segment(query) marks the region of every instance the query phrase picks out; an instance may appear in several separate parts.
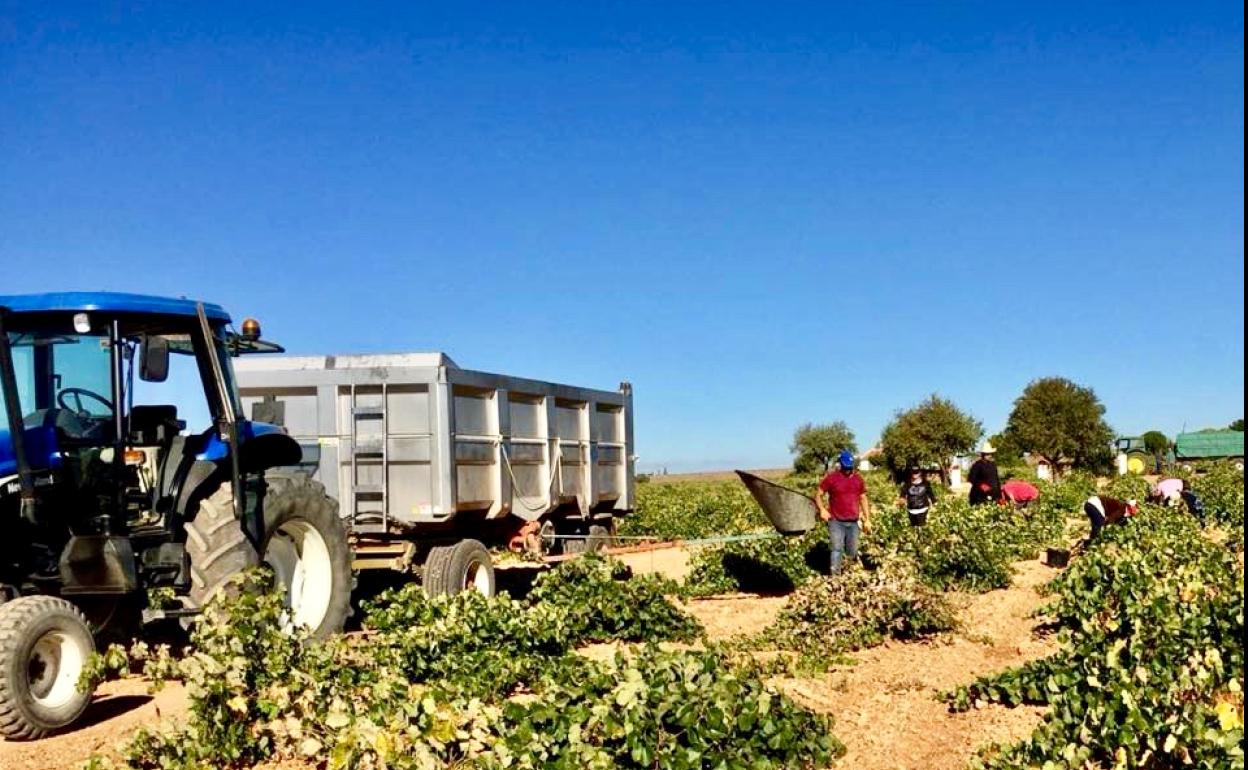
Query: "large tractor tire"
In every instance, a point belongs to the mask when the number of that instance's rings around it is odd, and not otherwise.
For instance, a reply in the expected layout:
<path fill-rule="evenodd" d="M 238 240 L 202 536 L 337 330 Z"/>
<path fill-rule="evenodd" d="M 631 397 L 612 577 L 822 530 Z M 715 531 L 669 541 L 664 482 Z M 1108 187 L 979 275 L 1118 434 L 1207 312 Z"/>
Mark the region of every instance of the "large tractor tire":
<path fill-rule="evenodd" d="M 495 573 L 489 552 L 480 541 L 465 539 L 450 545 L 433 547 L 425 560 L 422 583 L 425 591 L 429 596 L 454 595 L 470 589 L 489 597 L 495 594 Z"/>
<path fill-rule="evenodd" d="M 31 740 L 40 738 L 77 720 L 90 702 L 91 692 L 78 691 L 78 681 L 96 646 L 84 615 L 72 604 L 62 599 L 49 596 L 26 596 L 0 605 L 0 736 L 10 740 Z"/>
<path fill-rule="evenodd" d="M 292 625 L 307 627 L 316 638 L 325 638 L 341 630 L 349 613 L 352 583 L 351 560 L 346 530 L 338 514 L 338 507 L 319 483 L 302 476 L 271 475 L 265 478 L 263 559 L 254 552 L 234 514 L 233 491 L 228 482 L 202 501 L 194 518 L 186 524 L 186 545 L 191 567 L 192 582 L 189 600 L 192 607 L 200 608 L 237 573 L 262 561 L 273 569 L 276 580 L 285 595 Z"/>
<path fill-rule="evenodd" d="M 1150 472 L 1155 464 L 1155 458 L 1151 455 L 1143 453 L 1132 453 L 1127 455 L 1127 469 L 1130 474 L 1135 475 L 1143 475 Z"/>

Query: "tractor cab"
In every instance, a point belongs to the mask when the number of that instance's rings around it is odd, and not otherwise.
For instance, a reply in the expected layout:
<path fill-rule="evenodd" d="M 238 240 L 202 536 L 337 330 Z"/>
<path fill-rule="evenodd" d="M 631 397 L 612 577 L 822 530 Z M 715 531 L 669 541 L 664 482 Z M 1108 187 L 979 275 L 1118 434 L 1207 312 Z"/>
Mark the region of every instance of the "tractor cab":
<path fill-rule="evenodd" d="M 36 495 L 27 495 L 26 507 L 53 502 L 70 515 L 52 525 L 97 535 L 126 534 L 161 525 L 176 506 L 187 473 L 195 460 L 218 461 L 229 458 L 230 429 L 237 430 L 239 442 L 277 429 L 238 420 L 240 406 L 229 360 L 233 354 L 281 348 L 258 340 L 258 324 L 248 323 L 248 337 L 229 331 L 229 317 L 220 307 L 187 301 L 102 293 L 0 297 L 4 335 L 0 364 L 12 385 L 1 393 L 9 424 L 0 423 L 0 478 L 33 485 Z M 193 403 L 212 420 L 207 429 L 188 436 L 176 402 Z M 172 361 L 195 375 L 191 382 L 166 383 Z M 26 519 L 39 519 L 27 510 Z"/>
<path fill-rule="evenodd" d="M 283 471 L 299 464 L 300 446 L 278 426 L 244 420 L 230 359 L 235 355 L 282 350 L 260 339 L 259 324 L 249 318 L 236 333 L 222 307 L 188 300 L 97 292 L 0 296 L 0 599 L 0 714 L 0 736 L 34 738 L 74 721 L 90 696 L 73 687 L 97 635 L 111 631 L 131 637 L 146 620 L 167 616 L 189 621 L 215 593 L 247 567 L 267 562 L 287 599 L 291 621 L 322 636 L 340 629 L 349 605 L 350 569 L 346 531 L 337 517 L 338 506 L 316 481 Z M 177 607 L 149 607 L 148 590 L 172 590 Z M 178 405 L 191 405 L 204 424 L 190 432 Z"/>

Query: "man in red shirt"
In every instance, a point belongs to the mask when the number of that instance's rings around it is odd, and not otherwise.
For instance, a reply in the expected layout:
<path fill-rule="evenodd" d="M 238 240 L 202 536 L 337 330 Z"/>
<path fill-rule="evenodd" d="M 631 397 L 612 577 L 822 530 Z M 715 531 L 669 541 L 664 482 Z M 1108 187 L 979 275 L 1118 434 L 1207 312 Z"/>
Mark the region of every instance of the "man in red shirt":
<path fill-rule="evenodd" d="M 1017 479 L 1012 479 L 1005 482 L 1002 486 L 1002 492 L 1003 502 L 1013 503 L 1016 508 L 1026 508 L 1030 503 L 1038 498 L 1039 494 L 1038 488 L 1031 484 Z"/>
<path fill-rule="evenodd" d="M 853 454 L 844 450 L 837 459 L 841 468 L 828 474 L 821 482 L 814 497 L 822 519 L 827 522 L 831 544 L 831 574 L 839 573 L 844 555 L 848 554 L 851 559 L 857 559 L 860 531 L 870 531 L 870 506 L 864 481 L 854 468 Z M 824 501 L 825 493 L 828 499 Z"/>

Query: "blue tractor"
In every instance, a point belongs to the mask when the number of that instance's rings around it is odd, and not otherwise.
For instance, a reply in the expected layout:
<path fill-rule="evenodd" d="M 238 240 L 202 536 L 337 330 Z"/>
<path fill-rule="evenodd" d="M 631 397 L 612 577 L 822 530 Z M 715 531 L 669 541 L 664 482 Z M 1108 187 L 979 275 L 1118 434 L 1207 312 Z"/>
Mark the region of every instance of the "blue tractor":
<path fill-rule="evenodd" d="M 323 637 L 341 629 L 348 611 L 352 577 L 348 538 L 336 504 L 318 483 L 298 472 L 301 447 L 278 426 L 244 419 L 230 361 L 234 355 L 281 350 L 260 338 L 259 324 L 248 318 L 236 333 L 222 307 L 188 300 L 97 292 L 0 296 L 0 648 L 0 737 L 31 740 L 75 722 L 92 696 L 77 689 L 79 675 L 101 636 L 134 636 L 152 618 L 174 616 L 188 623 L 212 595 L 247 567 L 267 562 L 288 603 L 288 621 Z M 191 390 L 202 399 L 207 429 L 189 436 L 175 404 Z M 178 598 L 174 609 L 148 606 L 152 588 Z"/>

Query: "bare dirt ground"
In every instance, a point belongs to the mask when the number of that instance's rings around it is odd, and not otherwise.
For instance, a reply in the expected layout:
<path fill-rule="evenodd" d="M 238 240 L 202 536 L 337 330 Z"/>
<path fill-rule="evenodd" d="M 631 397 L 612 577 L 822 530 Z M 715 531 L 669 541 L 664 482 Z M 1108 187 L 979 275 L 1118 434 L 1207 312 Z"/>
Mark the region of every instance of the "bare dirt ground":
<path fill-rule="evenodd" d="M 1017 574 L 1012 588 L 961 598 L 963 630 L 926 643 L 891 643 L 855 654 L 855 662 L 816 678 L 780 679 L 775 683 L 802 705 L 836 717 L 835 734 L 847 745 L 848 753 L 836 766 L 858 770 L 961 770 L 981 745 L 1024 738 L 1039 724 L 1041 709 L 990 707 L 964 714 L 951 714 L 934 696 L 939 692 L 971 681 L 974 677 L 1051 654 L 1055 642 L 1032 635 L 1036 620 L 1029 616 L 1044 601 L 1035 590 L 1054 574 L 1037 561 L 1016 564 Z M 137 727 L 182 718 L 186 712 L 185 694 L 177 685 L 148 696 L 144 680 L 134 677 L 102 686 L 81 725 L 68 732 L 33 743 L 0 742 L 0 767 L 4 770 L 71 770 L 95 753 L 106 753 L 129 737 Z M 736 595 L 691 601 L 687 608 L 706 626 L 710 638 L 717 640 L 760 631 L 769 625 L 786 602 L 786 598 Z M 678 579 L 688 573 L 688 553 L 675 547 L 620 555 L 638 573 L 659 572 Z M 308 770 L 305 765 L 287 764 L 266 766 L 263 770 Z M 585 651 L 593 657 L 614 654 L 613 645 Z"/>
<path fill-rule="evenodd" d="M 1025 739 L 1040 722 L 1043 709 L 990 707 L 954 715 L 934 697 L 940 692 L 971 681 L 977 676 L 1021 664 L 1057 651 L 1054 639 L 1034 637 L 1032 630 L 1038 622 L 1029 615 L 1044 602 L 1035 589 L 1048 580 L 1054 572 L 1037 561 L 1020 563 L 1013 587 L 963 599 L 962 631 L 928 643 L 890 643 L 855 654 L 856 665 L 840 667 L 820 679 L 783 680 L 779 685 L 798 702 L 837 718 L 836 734 L 849 750 L 838 766 L 863 770 L 962 770 L 982 745 Z"/>
<path fill-rule="evenodd" d="M 100 687 L 82 720 L 69 731 L 34 742 L 11 742 L 0 739 L 0 768 L 7 770 L 74 770 L 94 754 L 111 752 L 116 745 L 125 741 L 141 726 L 155 726 L 166 720 L 182 718 L 186 712 L 186 698 L 182 687 L 175 683 L 154 694 L 149 694 L 147 682 L 138 676 L 118 681 L 108 682 Z"/>
<path fill-rule="evenodd" d="M 656 573 L 681 581 L 690 573 L 690 551 L 684 548 L 664 547 L 642 550 L 612 553 L 612 557 L 629 566 L 635 574 L 647 574 Z"/>

